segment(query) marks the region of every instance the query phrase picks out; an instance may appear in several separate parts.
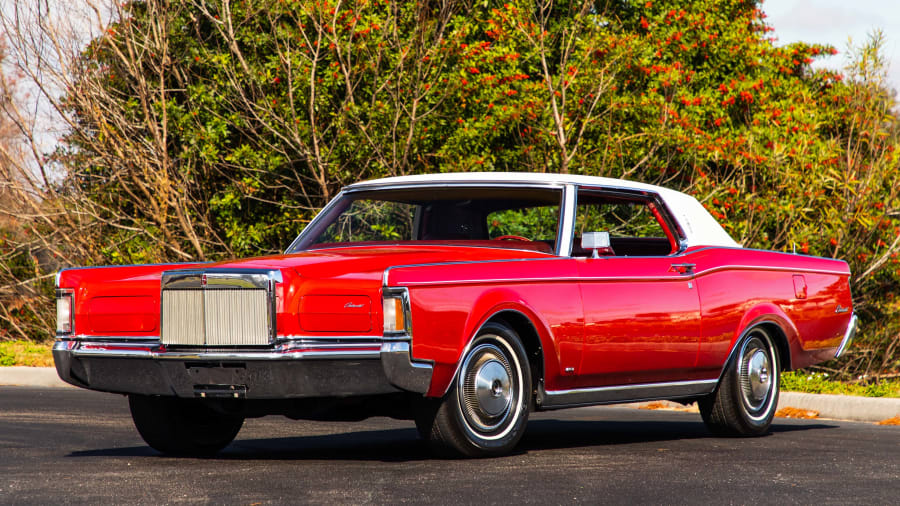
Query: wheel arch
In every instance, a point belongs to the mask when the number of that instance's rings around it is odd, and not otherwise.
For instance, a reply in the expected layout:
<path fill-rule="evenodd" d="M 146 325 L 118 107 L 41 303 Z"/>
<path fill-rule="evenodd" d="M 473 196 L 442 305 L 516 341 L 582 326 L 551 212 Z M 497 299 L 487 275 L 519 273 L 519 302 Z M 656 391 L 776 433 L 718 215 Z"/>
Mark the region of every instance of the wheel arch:
<path fill-rule="evenodd" d="M 543 347 L 536 327 L 529 317 L 519 311 L 512 309 L 504 309 L 492 314 L 485 323 L 500 323 L 512 329 L 519 337 L 526 352 L 531 372 L 532 386 L 532 401 L 536 398 L 537 389 L 544 376 L 544 356 Z"/>
<path fill-rule="evenodd" d="M 456 361 L 455 369 L 446 386 L 443 387 L 439 395 L 445 395 L 455 382 L 464 358 L 468 354 L 472 343 L 478 335 L 483 327 L 489 323 L 498 323 L 508 327 L 518 335 L 526 352 L 532 379 L 532 389 L 536 390 L 539 383 L 544 380 L 546 370 L 553 366 L 546 361 L 551 360 L 555 361 L 556 356 L 552 352 L 548 355 L 545 351 L 548 345 L 553 350 L 551 338 L 549 332 L 544 324 L 534 311 L 527 307 L 510 303 L 501 303 L 484 312 L 482 317 L 473 321 L 466 333 L 466 341 Z"/>
<path fill-rule="evenodd" d="M 788 371 L 792 370 L 791 365 L 791 358 L 790 347 L 787 336 L 781 326 L 777 322 L 767 320 L 759 323 L 754 326 L 760 326 L 767 330 L 775 343 L 778 354 L 779 363 L 781 371 Z"/>
<path fill-rule="evenodd" d="M 730 346 L 730 351 L 723 365 L 719 376 L 720 380 L 729 363 L 734 359 L 739 345 L 746 335 L 755 328 L 760 327 L 766 330 L 773 340 L 778 354 L 779 364 L 782 371 L 792 371 L 792 350 L 795 346 L 799 346 L 798 336 L 796 327 L 788 316 L 777 306 L 773 304 L 761 304 L 746 312 L 736 330 Z"/>

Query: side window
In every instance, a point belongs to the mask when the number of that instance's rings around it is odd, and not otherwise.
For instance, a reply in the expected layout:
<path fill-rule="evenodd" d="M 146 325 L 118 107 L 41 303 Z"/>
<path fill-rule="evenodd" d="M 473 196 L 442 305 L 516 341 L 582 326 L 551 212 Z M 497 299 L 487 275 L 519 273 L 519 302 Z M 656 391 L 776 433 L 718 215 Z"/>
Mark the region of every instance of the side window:
<path fill-rule="evenodd" d="M 588 192 L 579 192 L 575 223 L 575 239 L 573 252 L 575 256 L 589 256 L 591 252 L 583 250 L 580 246 L 582 237 L 585 232 L 608 232 L 610 236 L 610 243 L 613 254 L 617 256 L 663 256 L 672 253 L 673 247 L 662 224 L 653 210 L 650 202 L 640 199 L 633 199 Z"/>
<path fill-rule="evenodd" d="M 578 211 L 576 215 L 576 232 L 579 236 L 584 232 L 607 231 L 611 237 L 653 238 L 666 238 L 666 235 L 660 224 L 646 203 L 638 201 L 621 201 L 619 202 L 601 202 L 586 204 L 579 202 Z"/>

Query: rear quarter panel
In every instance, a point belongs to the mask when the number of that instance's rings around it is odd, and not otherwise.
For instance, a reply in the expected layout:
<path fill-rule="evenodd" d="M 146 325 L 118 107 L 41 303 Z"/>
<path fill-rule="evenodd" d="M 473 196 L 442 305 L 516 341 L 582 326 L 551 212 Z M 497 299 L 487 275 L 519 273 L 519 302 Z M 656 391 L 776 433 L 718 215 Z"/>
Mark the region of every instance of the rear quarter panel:
<path fill-rule="evenodd" d="M 850 321 L 852 312 L 836 312 L 838 307 L 852 309 L 852 299 L 849 286 L 849 268 L 844 261 L 767 251 L 731 248 L 708 248 L 692 254 L 701 304 L 702 334 L 697 367 L 713 375 L 721 370 L 742 332 L 749 327 L 761 322 L 773 322 L 781 328 L 788 342 L 790 352 L 789 365 L 793 370 L 832 358 Z M 795 288 L 794 276 L 801 276 L 806 284 L 806 297 Z"/>

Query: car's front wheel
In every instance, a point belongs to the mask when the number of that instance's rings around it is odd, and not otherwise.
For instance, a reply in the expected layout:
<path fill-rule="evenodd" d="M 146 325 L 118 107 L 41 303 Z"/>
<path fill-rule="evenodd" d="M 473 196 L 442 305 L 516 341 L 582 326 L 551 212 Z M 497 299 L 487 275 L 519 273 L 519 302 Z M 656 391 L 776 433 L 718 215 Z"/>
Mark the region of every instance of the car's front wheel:
<path fill-rule="evenodd" d="M 518 443 L 526 427 L 532 395 L 531 375 L 526 353 L 516 333 L 506 325 L 488 322 L 481 330 L 462 359 L 455 383 L 443 399 L 420 411 L 416 420 L 418 430 L 440 454 L 470 456 L 489 456 L 507 453 Z"/>
<path fill-rule="evenodd" d="M 175 455 L 196 456 L 207 456 L 215 454 L 234 440 L 243 423 L 243 417 L 225 415 L 217 412 L 198 400 L 155 396 L 129 395 L 129 404 L 134 423 L 140 435 L 149 446 L 163 453 Z"/>
<path fill-rule="evenodd" d="M 780 366 L 776 347 L 770 333 L 762 327 L 756 327 L 747 332 L 739 344 L 736 355 L 732 359 L 715 392 L 698 403 L 704 421 L 710 430 L 719 434 L 742 435 L 760 435 L 768 432 L 777 407 L 779 392 Z"/>

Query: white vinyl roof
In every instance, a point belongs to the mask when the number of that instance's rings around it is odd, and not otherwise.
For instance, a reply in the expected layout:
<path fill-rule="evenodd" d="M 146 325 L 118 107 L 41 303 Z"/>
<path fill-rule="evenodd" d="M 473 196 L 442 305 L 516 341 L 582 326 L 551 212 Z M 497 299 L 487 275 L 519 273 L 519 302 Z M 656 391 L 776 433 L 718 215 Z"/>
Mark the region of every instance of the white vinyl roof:
<path fill-rule="evenodd" d="M 653 192 L 660 196 L 675 219 L 679 222 L 686 237 L 688 246 L 709 246 L 740 247 L 721 226 L 695 198 L 687 194 L 659 186 L 619 179 L 577 175 L 516 172 L 460 172 L 456 173 L 428 174 L 384 178 L 366 181 L 347 186 L 347 190 L 358 190 L 385 185 L 448 184 L 484 184 L 488 183 L 521 184 L 574 185 Z"/>

